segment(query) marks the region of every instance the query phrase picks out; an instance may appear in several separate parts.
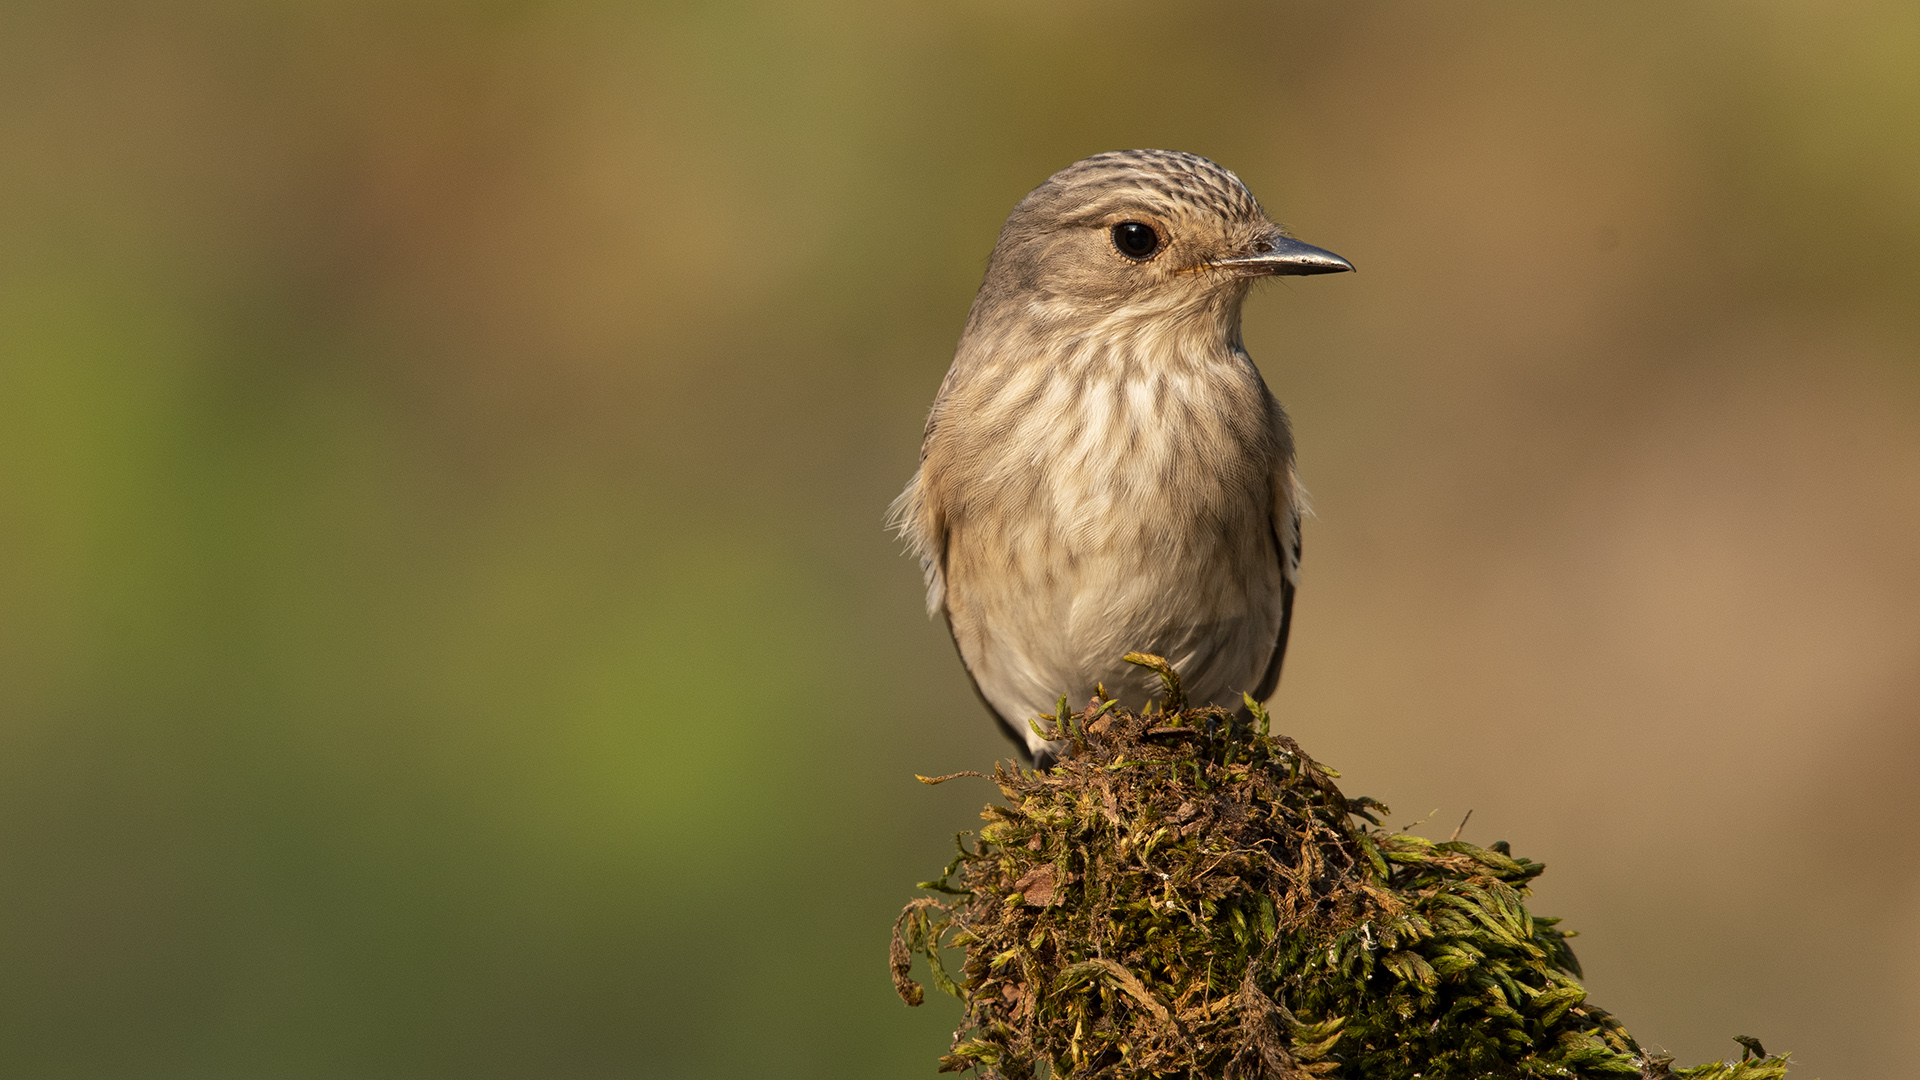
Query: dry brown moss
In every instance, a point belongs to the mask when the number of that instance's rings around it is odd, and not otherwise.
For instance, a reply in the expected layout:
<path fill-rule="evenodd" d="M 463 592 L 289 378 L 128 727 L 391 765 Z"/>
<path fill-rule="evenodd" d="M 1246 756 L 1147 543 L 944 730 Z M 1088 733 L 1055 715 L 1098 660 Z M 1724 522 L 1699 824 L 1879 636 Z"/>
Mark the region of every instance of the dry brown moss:
<path fill-rule="evenodd" d="M 911 976 L 913 955 L 926 958 L 935 984 L 965 1002 L 965 1020 L 941 1069 L 973 1069 L 1009 1079 L 1170 1077 L 1398 1080 L 1497 1077 L 1584 1077 L 1778 1080 L 1787 1060 L 1750 1050 L 1743 1060 L 1674 1071 L 1665 1057 L 1643 1053 L 1616 1019 L 1587 1001 L 1566 933 L 1524 907 L 1529 884 L 1545 866 L 1512 855 L 1505 844 L 1439 843 L 1378 828 L 1378 802 L 1344 797 L 1328 770 L 1284 736 L 1270 735 L 1265 712 L 1249 700 L 1250 721 L 1217 708 L 1184 709 L 1176 674 L 1158 657 L 1128 657 L 1161 672 L 1168 704 L 1137 715 L 1098 697 L 1076 715 L 1063 702 L 1048 734 L 1071 741 L 1071 753 L 1049 773 L 998 766 L 992 777 L 1007 801 L 986 807 L 975 847 L 958 837 L 959 855 L 925 890 L 941 895 L 910 902 L 895 925 L 891 959 L 896 987 L 910 1005 L 923 995 Z M 966 950 L 957 978 L 944 968 L 942 947 Z"/>

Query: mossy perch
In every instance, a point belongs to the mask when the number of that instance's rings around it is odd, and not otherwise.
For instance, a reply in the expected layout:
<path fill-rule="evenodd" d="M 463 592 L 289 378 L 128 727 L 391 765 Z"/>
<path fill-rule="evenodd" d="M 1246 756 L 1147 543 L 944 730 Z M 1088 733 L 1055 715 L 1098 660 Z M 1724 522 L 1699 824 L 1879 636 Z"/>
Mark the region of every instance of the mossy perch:
<path fill-rule="evenodd" d="M 1588 1002 L 1566 934 L 1522 902 L 1544 865 L 1513 856 L 1505 844 L 1440 843 L 1378 827 L 1382 804 L 1341 794 L 1333 772 L 1269 729 L 1266 713 L 1249 699 L 1250 721 L 1215 707 L 1184 709 L 1177 674 L 1158 657 L 1128 657 L 1161 673 L 1168 700 L 1137 715 L 1101 697 L 1074 715 L 1063 700 L 1044 734 L 1071 742 L 1069 755 L 1049 773 L 997 766 L 993 776 L 1007 803 L 987 806 L 975 849 L 958 836 L 959 854 L 940 877 L 920 887 L 940 895 L 910 902 L 895 924 L 891 955 L 895 986 L 910 1005 L 923 997 L 911 975 L 913 954 L 925 956 L 935 984 L 962 1000 L 967 1012 L 941 1071 L 971 1069 L 1008 1080 L 1132 1078 L 1426 1080 L 1502 1077 L 1779 1080 L 1788 1062 L 1743 1036 L 1744 1058 L 1677 1071 L 1665 1056 L 1643 1052 L 1614 1017 Z M 957 979 L 943 966 L 943 947 L 966 950 Z"/>

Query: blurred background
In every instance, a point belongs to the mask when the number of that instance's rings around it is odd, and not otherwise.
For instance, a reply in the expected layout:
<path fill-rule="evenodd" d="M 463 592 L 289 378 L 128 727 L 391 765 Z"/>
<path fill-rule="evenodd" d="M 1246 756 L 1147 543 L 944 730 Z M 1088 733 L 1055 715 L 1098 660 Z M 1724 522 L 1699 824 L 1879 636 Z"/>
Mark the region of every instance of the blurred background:
<path fill-rule="evenodd" d="M 19 1077 L 930 1077 L 958 1005 L 901 1006 L 884 971 L 888 923 L 992 791 L 913 782 L 1004 755 L 882 514 L 913 469 L 923 421 L 1005 212 L 1052 171 L 1093 151 L 1149 145 L 1199 151 L 1237 171 L 1276 217 L 1362 272 L 1264 288 L 1248 304 L 1247 342 L 1294 418 L 1316 507 L 1287 676 L 1273 705 L 1282 727 L 1419 832 L 1496 841 L 1550 864 L 1534 905 L 1574 926 L 1594 999 L 1687 1064 L 1736 1052 L 1734 1033 L 1795 1053 L 1805 1079 L 1920 1077 L 1920 283 L 1920 9 L 1900 1 L 1687 3 L 695 4 L 12 0 L 0 8 L 0 1071 Z"/>

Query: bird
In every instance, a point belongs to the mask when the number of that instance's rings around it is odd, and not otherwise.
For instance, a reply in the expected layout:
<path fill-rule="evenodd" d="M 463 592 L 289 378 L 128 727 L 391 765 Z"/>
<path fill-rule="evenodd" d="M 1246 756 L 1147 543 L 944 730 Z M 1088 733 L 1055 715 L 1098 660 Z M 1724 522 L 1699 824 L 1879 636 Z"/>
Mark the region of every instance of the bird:
<path fill-rule="evenodd" d="M 976 693 L 1024 758 L 1040 769 L 1052 767 L 1066 748 L 1029 721 L 1104 691 L 1134 710 L 1149 702 L 1155 675 L 1122 658 L 1131 651 L 1163 656 L 1180 674 L 1189 703 L 1240 710 L 1271 695 L 1280 677 L 1299 579 L 1304 495 L 1298 479 L 1290 420 L 1250 358 L 1241 335 L 1242 308 L 1253 284 L 1264 277 L 1351 272 L 1347 259 L 1295 239 L 1273 221 L 1236 175 L 1203 156 L 1144 148 L 1095 154 L 1053 174 L 1018 202 L 1003 225 L 926 424 L 918 470 L 890 509 L 890 522 L 923 567 L 929 614 L 943 617 Z"/>

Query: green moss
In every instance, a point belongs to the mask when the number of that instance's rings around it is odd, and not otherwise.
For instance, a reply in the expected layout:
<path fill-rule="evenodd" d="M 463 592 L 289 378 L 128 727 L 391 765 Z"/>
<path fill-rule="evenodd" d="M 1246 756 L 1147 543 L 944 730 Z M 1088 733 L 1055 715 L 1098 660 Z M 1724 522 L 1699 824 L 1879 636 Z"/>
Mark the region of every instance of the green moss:
<path fill-rule="evenodd" d="M 1778 1080 L 1787 1062 L 1751 1046 L 1743 1060 L 1675 1071 L 1665 1057 L 1644 1053 L 1617 1020 L 1587 1000 L 1566 931 L 1527 910 L 1525 897 L 1545 866 L 1511 854 L 1506 844 L 1440 843 L 1379 828 L 1380 803 L 1342 796 L 1332 771 L 1309 758 L 1291 738 L 1269 734 L 1266 713 L 1249 700 L 1250 721 L 1217 708 L 1182 709 L 1177 675 L 1160 659 L 1136 654 L 1129 658 L 1160 671 L 1169 701 L 1137 715 L 1099 697 L 1076 715 L 1062 702 L 1047 734 L 1071 741 L 1072 753 L 1049 773 L 997 766 L 994 776 L 1006 803 L 987 807 L 973 847 L 961 833 L 957 856 L 896 921 L 891 955 L 896 987 L 911 1005 L 923 994 L 911 977 L 913 955 L 925 957 L 936 985 L 965 1002 L 965 1020 L 941 1069 L 971 1069 L 1006 1078 L 1264 1077 L 1393 1080 L 1511 1077 Z M 948 974 L 941 950 L 964 949 L 958 974 Z"/>

